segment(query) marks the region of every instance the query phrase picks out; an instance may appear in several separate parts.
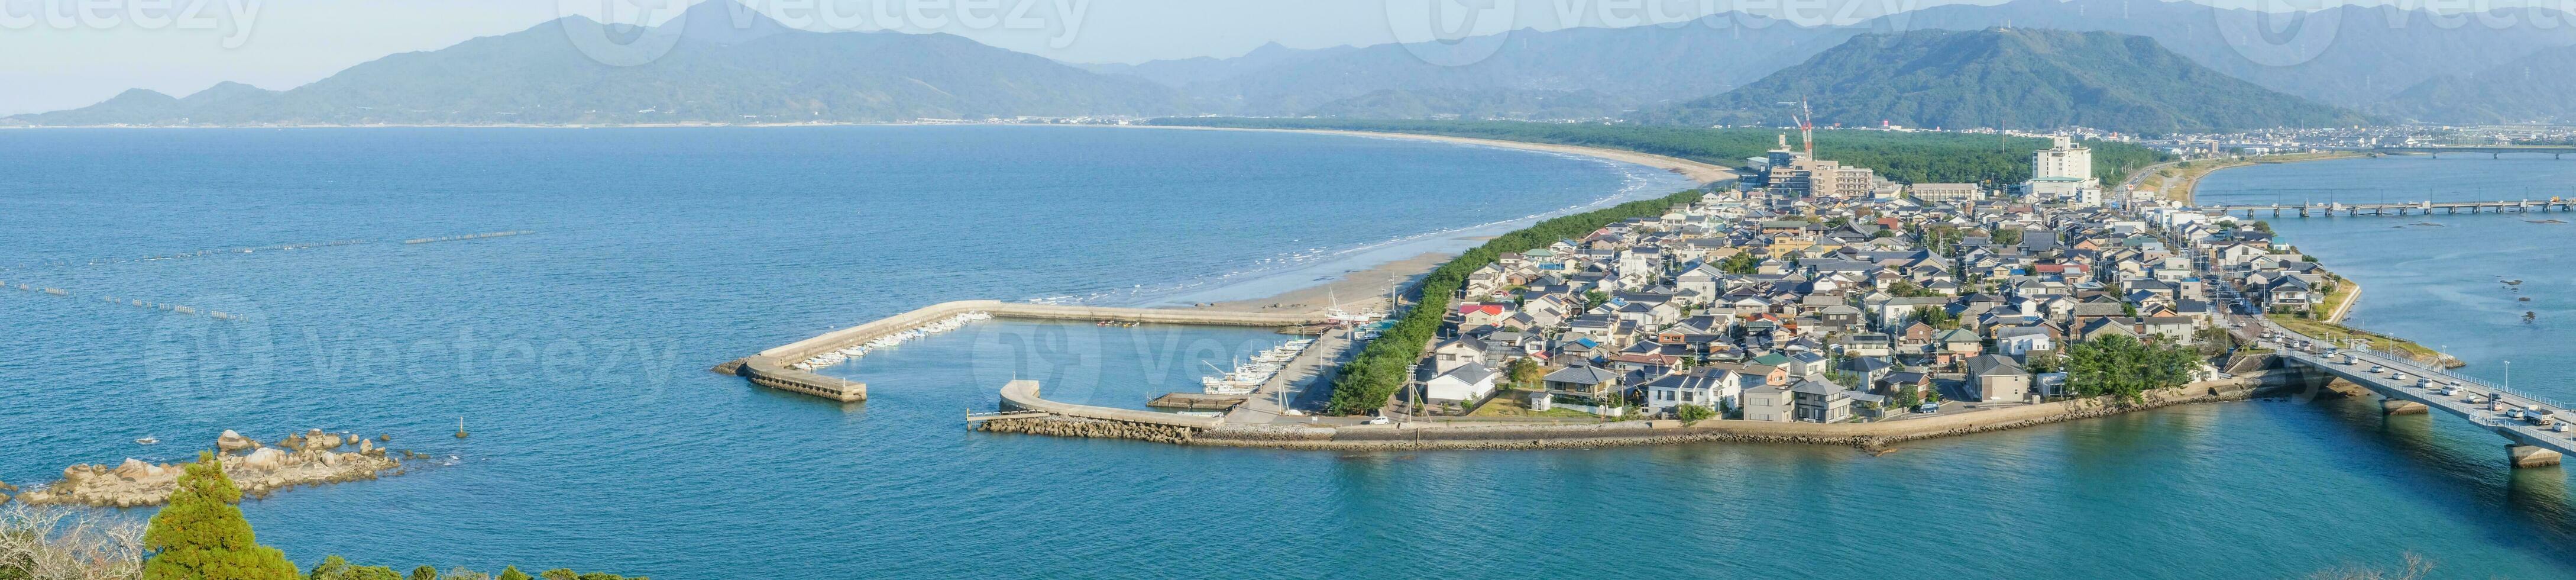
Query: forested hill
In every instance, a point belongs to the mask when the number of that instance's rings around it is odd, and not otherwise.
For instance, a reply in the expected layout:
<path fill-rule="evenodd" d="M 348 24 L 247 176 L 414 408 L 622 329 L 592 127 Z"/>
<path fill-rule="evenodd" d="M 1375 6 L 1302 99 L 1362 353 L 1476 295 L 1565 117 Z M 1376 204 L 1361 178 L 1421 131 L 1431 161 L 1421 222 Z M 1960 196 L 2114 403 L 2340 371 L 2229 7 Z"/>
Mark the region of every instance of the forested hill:
<path fill-rule="evenodd" d="M 572 124 L 870 122 L 999 116 L 1165 115 L 1187 112 L 1178 92 L 1143 79 L 1099 74 L 951 35 L 883 32 L 808 32 L 785 28 L 730 1 L 700 3 L 677 25 L 635 30 L 574 16 L 511 34 L 473 39 L 441 50 L 398 54 L 352 67 L 323 80 L 278 93 L 229 83 L 180 99 L 140 89 L 91 107 L 11 118 L 22 123 L 46 125 L 436 124 Z M 615 66 L 584 50 L 577 39 L 621 37 L 640 34 L 635 46 L 670 45 L 669 52 L 638 66 Z"/>
<path fill-rule="evenodd" d="M 2368 122 L 2361 114 L 2273 91 L 2215 71 L 2165 49 L 2152 38 L 2111 33 L 2001 28 L 1965 32 L 1930 30 L 1858 36 L 1813 58 L 1726 93 L 1639 115 L 1643 121 L 1691 125 L 1779 123 L 1787 114 L 1780 103 L 1811 100 L 1817 123 L 1868 126 L 2036 128 L 2080 126 L 2143 134 L 2351 125 Z"/>
<path fill-rule="evenodd" d="M 1782 131 L 1765 128 L 1718 129 L 1624 124 L 1325 119 L 1227 118 L 1170 118 L 1151 121 L 1160 125 L 1284 129 L 1323 129 L 1423 134 L 1620 149 L 1669 156 L 1734 167 L 1775 147 Z M 2051 146 L 2047 139 L 1954 133 L 1824 129 L 1817 131 L 1817 157 L 1874 169 L 1884 178 L 1905 183 L 2017 183 L 2028 179 L 2032 152 Z M 2087 141 L 2094 154 L 2095 174 L 2107 184 L 2120 183 L 2130 171 L 2162 161 L 2161 152 L 2128 143 Z"/>

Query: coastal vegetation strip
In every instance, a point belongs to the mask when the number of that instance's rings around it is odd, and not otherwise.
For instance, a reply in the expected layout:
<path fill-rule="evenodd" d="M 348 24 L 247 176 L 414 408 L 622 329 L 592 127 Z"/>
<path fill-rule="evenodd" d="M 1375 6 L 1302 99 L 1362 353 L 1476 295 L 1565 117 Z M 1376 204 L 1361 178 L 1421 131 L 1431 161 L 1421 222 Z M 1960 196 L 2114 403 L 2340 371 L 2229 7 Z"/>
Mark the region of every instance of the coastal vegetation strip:
<path fill-rule="evenodd" d="M 1530 227 L 1496 237 L 1437 268 L 1415 286 L 1421 301 L 1343 367 L 1333 386 L 1329 408 L 1334 414 L 1355 415 L 1381 407 L 1406 381 L 1409 372 L 1443 322 L 1444 312 L 1471 272 L 1497 261 L 1502 254 L 1539 248 L 1562 239 L 1575 238 L 1623 220 L 1661 215 L 1675 204 L 1688 203 L 1704 195 L 1698 190 L 1689 190 L 1661 198 L 1630 202 L 1599 210 L 1549 219 Z"/>
<path fill-rule="evenodd" d="M 1760 127 L 1718 128 L 1497 121 L 1461 121 L 1197 117 L 1154 119 L 1151 125 L 1267 129 L 1333 130 L 1434 135 L 1617 149 L 1673 157 L 1733 168 L 1776 147 L 1783 129 Z M 1988 134 L 1827 129 L 1817 131 L 1816 156 L 1873 169 L 1882 177 L 1903 183 L 2018 183 L 2029 179 L 2032 152 L 2053 146 L 2049 139 Z M 2130 172 L 2166 160 L 2163 152 L 2123 142 L 2085 141 L 2092 149 L 2096 176 L 2111 184 L 2123 181 Z"/>

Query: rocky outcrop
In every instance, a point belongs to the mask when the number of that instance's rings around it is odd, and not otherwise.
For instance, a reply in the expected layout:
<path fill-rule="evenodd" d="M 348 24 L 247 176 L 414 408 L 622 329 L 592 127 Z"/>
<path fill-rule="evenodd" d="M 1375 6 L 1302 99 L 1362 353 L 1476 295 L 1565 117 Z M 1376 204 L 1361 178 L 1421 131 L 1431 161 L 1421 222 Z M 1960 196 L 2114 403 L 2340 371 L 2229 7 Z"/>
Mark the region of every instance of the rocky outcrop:
<path fill-rule="evenodd" d="M 283 444 L 272 448 L 227 429 L 217 441 L 226 474 L 248 495 L 258 497 L 297 486 L 374 479 L 384 472 L 400 468 L 401 461 L 388 455 L 386 451 L 350 436 L 325 434 L 317 430 L 287 438 Z M 61 480 L 17 495 L 14 500 L 31 505 L 68 504 L 123 508 L 165 504 L 183 470 L 183 464 L 154 464 L 130 458 L 117 465 L 75 465 L 65 469 Z M 351 442 L 361 442 L 354 452 L 341 450 Z"/>
<path fill-rule="evenodd" d="M 222 432 L 217 439 L 217 448 L 227 452 L 258 448 L 262 446 L 258 441 L 241 435 L 235 431 L 229 429 Z"/>
<path fill-rule="evenodd" d="M 1055 416 L 1038 418 L 1018 419 L 1000 419 L 982 422 L 979 427 L 988 432 L 1028 434 L 1065 437 L 1129 439 L 1165 443 L 1186 444 L 1199 430 L 1180 426 L 1136 423 Z"/>

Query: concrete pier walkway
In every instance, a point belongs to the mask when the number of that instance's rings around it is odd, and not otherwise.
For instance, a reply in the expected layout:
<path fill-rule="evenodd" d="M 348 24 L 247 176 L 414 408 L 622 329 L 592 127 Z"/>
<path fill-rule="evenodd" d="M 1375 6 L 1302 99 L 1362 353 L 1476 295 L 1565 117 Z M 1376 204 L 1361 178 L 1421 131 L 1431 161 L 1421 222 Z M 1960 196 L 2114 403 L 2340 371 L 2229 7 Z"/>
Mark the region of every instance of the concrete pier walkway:
<path fill-rule="evenodd" d="M 1104 307 L 1016 303 L 987 300 L 969 300 L 937 304 L 784 345 L 714 367 L 716 372 L 742 376 L 753 384 L 845 402 L 865 400 L 868 384 L 796 369 L 789 366 L 822 353 L 837 350 L 969 312 L 986 312 L 997 318 L 1042 320 L 1107 321 L 1159 324 L 1274 327 L 1304 326 L 1330 322 L 1325 314 L 1246 313 L 1203 310 Z"/>

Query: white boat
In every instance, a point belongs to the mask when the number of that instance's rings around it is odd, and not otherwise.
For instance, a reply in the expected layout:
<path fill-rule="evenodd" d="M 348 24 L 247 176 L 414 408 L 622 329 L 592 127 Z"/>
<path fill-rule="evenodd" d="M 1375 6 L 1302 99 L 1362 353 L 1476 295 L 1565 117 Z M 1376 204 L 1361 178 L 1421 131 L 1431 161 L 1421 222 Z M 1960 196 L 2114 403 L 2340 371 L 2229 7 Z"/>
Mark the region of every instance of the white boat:
<path fill-rule="evenodd" d="M 159 443 L 161 441 L 154 437 L 148 435 L 144 437 L 136 439 L 135 443 L 143 445 L 154 445 Z"/>

